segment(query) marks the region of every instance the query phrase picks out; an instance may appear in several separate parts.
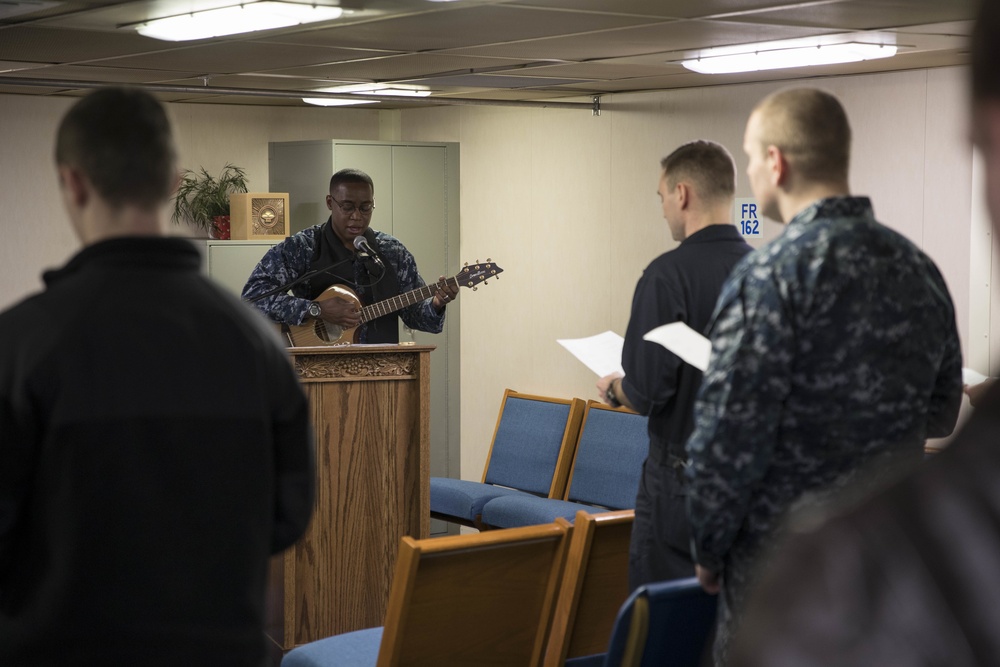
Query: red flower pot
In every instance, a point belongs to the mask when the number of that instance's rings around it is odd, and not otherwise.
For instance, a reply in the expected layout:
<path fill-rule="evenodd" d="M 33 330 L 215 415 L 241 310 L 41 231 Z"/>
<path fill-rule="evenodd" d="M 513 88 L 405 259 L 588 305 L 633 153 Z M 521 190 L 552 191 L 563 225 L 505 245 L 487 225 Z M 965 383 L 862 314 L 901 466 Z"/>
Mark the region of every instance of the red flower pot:
<path fill-rule="evenodd" d="M 213 222 L 212 227 L 210 230 L 210 238 L 222 240 L 228 240 L 231 238 L 230 233 L 230 216 L 226 215 L 227 216 L 217 216 L 213 217 Z"/>

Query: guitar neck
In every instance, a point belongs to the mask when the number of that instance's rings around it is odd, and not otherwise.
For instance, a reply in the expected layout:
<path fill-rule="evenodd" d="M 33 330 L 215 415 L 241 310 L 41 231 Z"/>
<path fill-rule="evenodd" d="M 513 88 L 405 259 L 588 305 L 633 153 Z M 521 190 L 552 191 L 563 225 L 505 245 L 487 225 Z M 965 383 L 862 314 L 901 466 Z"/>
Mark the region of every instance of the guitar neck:
<path fill-rule="evenodd" d="M 378 318 L 398 311 L 404 308 L 432 297 L 439 285 L 435 283 L 376 303 L 362 308 L 361 313 L 361 323 L 366 323 Z M 445 283 L 458 289 L 459 285 L 457 277 L 445 279 Z"/>

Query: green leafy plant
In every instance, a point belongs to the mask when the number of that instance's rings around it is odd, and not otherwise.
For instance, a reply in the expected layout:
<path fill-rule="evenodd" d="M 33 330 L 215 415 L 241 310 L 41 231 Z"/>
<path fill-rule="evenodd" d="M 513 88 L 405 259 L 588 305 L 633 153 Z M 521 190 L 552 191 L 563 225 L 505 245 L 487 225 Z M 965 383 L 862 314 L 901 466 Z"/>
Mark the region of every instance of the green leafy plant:
<path fill-rule="evenodd" d="M 216 227 L 215 217 L 231 215 L 229 198 L 232 193 L 248 193 L 246 173 L 243 169 L 227 163 L 218 177 L 212 177 L 203 166 L 199 171 L 185 170 L 174 198 L 174 206 L 172 221 L 176 223 L 187 222 L 205 231 L 210 231 Z"/>

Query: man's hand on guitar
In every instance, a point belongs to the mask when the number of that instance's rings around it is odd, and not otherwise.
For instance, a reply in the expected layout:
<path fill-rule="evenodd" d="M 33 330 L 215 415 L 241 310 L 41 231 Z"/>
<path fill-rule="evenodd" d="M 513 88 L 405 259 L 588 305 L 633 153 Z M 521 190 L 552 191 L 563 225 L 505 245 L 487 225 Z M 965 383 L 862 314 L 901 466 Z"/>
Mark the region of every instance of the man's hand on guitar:
<path fill-rule="evenodd" d="M 340 298 L 331 298 L 321 301 L 316 302 L 320 305 L 322 311 L 321 318 L 326 321 L 341 327 L 348 329 L 358 327 L 361 323 L 360 310 L 355 302 Z"/>
<path fill-rule="evenodd" d="M 433 307 L 439 312 L 443 311 L 447 305 L 458 297 L 459 288 L 457 284 L 450 284 L 445 276 L 440 276 L 439 280 L 436 285 L 437 290 L 432 301 Z"/>
<path fill-rule="evenodd" d="M 378 316 L 396 312 L 406 306 L 431 300 L 433 308 L 442 314 L 447 304 L 457 298 L 460 286 L 473 288 L 502 273 L 503 269 L 487 258 L 486 262 L 476 262 L 473 266 L 466 265 L 456 276 L 449 278 L 441 277 L 438 282 L 427 284 L 403 294 L 362 307 L 360 302 L 352 290 L 342 285 L 333 285 L 322 292 L 314 303 L 319 306 L 319 315 L 329 326 L 321 327 L 312 318 L 300 325 L 288 325 L 288 337 L 294 347 L 350 344 L 363 318 L 366 322 Z M 343 329 L 338 332 L 334 328 Z"/>

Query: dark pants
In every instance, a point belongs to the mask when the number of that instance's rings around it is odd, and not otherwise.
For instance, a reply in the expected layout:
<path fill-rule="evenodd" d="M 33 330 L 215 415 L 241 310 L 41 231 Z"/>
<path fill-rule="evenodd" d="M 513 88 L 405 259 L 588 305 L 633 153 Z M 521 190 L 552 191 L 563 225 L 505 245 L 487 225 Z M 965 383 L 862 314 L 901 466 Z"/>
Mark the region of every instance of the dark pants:
<path fill-rule="evenodd" d="M 631 591 L 646 583 L 696 576 L 690 552 L 690 528 L 686 514 L 686 497 L 683 481 L 683 471 L 674 465 L 671 458 L 655 444 L 651 442 L 650 453 L 643 465 L 643 470 L 637 495 L 629 558 L 629 583 Z"/>

